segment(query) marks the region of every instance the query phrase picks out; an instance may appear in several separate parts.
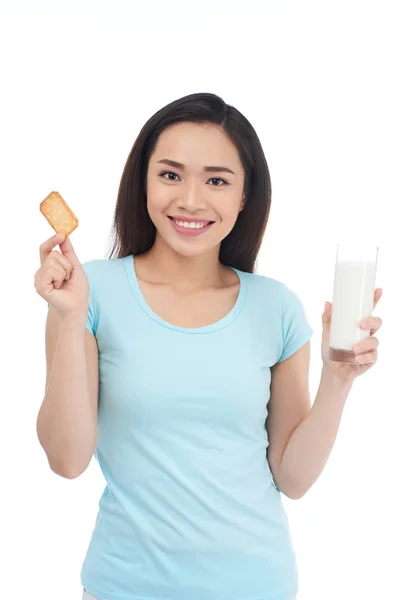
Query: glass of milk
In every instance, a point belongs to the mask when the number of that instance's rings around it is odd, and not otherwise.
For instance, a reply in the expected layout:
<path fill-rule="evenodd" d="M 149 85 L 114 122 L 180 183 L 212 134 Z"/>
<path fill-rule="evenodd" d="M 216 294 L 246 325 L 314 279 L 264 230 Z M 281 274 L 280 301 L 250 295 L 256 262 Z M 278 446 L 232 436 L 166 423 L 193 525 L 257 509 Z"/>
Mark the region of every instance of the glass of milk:
<path fill-rule="evenodd" d="M 379 247 L 374 245 L 350 244 L 337 245 L 330 335 L 329 352 L 330 360 L 349 363 L 356 363 L 355 355 L 352 349 L 353 345 L 369 337 L 371 331 L 359 328 L 360 321 L 372 315 L 374 298 L 377 261 Z"/>

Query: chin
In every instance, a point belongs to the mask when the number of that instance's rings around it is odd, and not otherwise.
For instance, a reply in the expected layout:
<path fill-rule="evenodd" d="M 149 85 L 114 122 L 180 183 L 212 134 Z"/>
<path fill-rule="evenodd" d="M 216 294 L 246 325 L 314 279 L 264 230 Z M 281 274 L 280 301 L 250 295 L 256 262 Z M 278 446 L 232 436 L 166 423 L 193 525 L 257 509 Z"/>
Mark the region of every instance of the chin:
<path fill-rule="evenodd" d="M 204 244 L 192 245 L 188 244 L 170 243 L 167 242 L 168 246 L 174 250 L 178 254 L 182 256 L 190 258 L 193 257 L 197 257 L 209 253 L 212 249 L 212 247 L 205 246 Z"/>
<path fill-rule="evenodd" d="M 161 246 L 166 246 L 171 249 L 177 254 L 185 257 L 192 258 L 215 252 L 218 254 L 220 244 L 222 240 L 216 239 L 215 240 L 217 231 L 213 231 L 210 237 L 210 231 L 205 233 L 204 236 L 188 237 L 179 235 L 179 233 L 175 234 L 168 221 L 168 227 L 165 227 L 165 222 L 155 223 L 155 225 Z"/>
<path fill-rule="evenodd" d="M 210 253 L 217 244 L 210 243 L 206 244 L 203 240 L 197 239 L 180 240 L 173 236 L 166 234 L 158 230 L 159 241 L 163 247 L 167 247 L 177 254 L 184 257 L 191 258 L 197 257 L 206 254 Z"/>

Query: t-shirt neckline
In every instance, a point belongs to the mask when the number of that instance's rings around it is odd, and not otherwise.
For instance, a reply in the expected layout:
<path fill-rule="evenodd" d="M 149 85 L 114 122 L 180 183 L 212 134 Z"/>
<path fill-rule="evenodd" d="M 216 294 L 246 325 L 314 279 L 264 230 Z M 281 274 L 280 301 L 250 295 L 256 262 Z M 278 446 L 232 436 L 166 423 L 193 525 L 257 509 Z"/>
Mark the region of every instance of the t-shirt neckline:
<path fill-rule="evenodd" d="M 245 273 L 233 267 L 229 267 L 238 275 L 240 282 L 240 287 L 238 296 L 234 305 L 230 311 L 223 317 L 214 323 L 204 326 L 196 328 L 187 328 L 177 326 L 163 319 L 152 310 L 145 299 L 142 292 L 137 278 L 134 261 L 134 257 L 132 254 L 127 256 L 123 259 L 125 264 L 126 273 L 131 287 L 137 301 L 140 306 L 149 317 L 162 326 L 178 332 L 192 334 L 202 334 L 215 332 L 228 326 L 237 318 L 243 307 L 245 302 L 247 291 L 247 279 Z"/>

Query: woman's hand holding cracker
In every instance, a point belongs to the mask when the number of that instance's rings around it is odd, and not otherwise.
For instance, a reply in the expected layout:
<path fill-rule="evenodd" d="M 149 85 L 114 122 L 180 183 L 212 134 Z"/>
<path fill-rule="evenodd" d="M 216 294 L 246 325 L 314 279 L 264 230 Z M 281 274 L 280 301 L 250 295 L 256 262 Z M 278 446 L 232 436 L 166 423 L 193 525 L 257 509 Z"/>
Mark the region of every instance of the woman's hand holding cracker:
<path fill-rule="evenodd" d="M 69 238 L 62 234 L 56 234 L 46 241 L 40 247 L 40 257 L 41 265 L 34 277 L 34 284 L 38 294 L 59 312 L 60 316 L 64 318 L 77 317 L 86 319 L 88 308 L 89 286 L 86 274 L 77 256 Z M 58 244 L 61 252 L 53 250 Z"/>

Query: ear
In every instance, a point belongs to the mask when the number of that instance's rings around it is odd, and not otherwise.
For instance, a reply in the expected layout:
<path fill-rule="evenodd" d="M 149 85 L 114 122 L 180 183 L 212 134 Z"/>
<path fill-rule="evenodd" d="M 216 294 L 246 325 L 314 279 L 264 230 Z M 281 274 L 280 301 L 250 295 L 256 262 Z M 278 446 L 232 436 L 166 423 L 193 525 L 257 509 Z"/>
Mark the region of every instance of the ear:
<path fill-rule="evenodd" d="M 245 197 L 244 195 L 240 206 L 239 212 L 241 212 L 245 206 L 246 202 Z"/>

